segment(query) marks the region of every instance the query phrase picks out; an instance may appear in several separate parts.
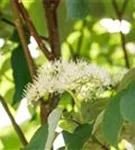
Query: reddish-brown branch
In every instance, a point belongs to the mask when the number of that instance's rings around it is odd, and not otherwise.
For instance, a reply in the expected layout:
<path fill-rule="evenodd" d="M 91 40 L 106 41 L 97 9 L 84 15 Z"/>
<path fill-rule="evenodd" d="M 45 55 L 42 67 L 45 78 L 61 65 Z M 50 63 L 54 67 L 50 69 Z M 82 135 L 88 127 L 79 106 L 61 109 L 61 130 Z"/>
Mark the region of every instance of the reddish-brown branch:
<path fill-rule="evenodd" d="M 25 146 L 26 146 L 28 142 L 27 141 L 21 129 L 16 122 L 14 118 L 9 109 L 7 104 L 1 95 L 0 96 L 0 101 L 2 105 L 9 117 L 13 126 L 13 127 L 15 130 L 20 140 L 24 147 Z"/>
<path fill-rule="evenodd" d="M 48 102 L 44 102 L 41 98 L 40 109 L 40 113 L 41 123 L 43 124 L 47 122 L 47 119 L 50 112 L 50 106 Z"/>
<path fill-rule="evenodd" d="M 45 56 L 50 60 L 54 59 L 54 57 L 44 44 L 42 40 L 38 34 L 34 25 L 33 24 L 27 11 L 22 3 L 22 2 L 17 1 L 17 6 L 23 18 L 28 26 L 28 28 L 30 32 L 30 34 L 34 37 L 37 42 L 39 47 L 42 51 Z"/>
<path fill-rule="evenodd" d="M 45 8 L 45 13 L 47 21 L 49 34 L 49 39 L 51 47 L 51 50 L 55 57 L 55 58 L 59 58 L 60 56 L 60 41 L 58 28 L 57 15 L 57 7 L 59 3 L 59 0 L 43 0 L 44 10 Z"/>
<path fill-rule="evenodd" d="M 60 41 L 58 28 L 57 15 L 57 8 L 59 4 L 59 0 L 43 0 L 44 10 L 45 8 L 45 13 L 47 21 L 48 27 L 49 36 L 49 40 L 51 48 L 51 52 L 52 52 L 56 60 L 57 59 L 60 57 L 61 54 L 60 51 Z M 47 120 L 48 116 L 55 104 L 54 103 L 55 103 L 55 99 L 57 99 L 57 98 L 54 94 L 53 97 L 50 97 L 47 103 L 44 103 L 42 100 L 40 107 L 40 113 L 41 121 L 42 123 L 47 122 Z M 53 100 L 53 104 L 52 103 Z"/>
<path fill-rule="evenodd" d="M 32 80 L 33 78 L 33 77 L 36 73 L 36 68 L 34 64 L 33 60 L 30 54 L 29 47 L 28 49 L 28 44 L 26 40 L 24 31 L 23 26 L 23 22 L 22 24 L 20 13 L 17 6 L 17 2 L 16 0 L 12 0 L 12 7 L 15 18 L 15 22 L 16 28 L 18 32 L 22 46 L 23 46 L 24 54 L 25 54 L 26 60 L 28 64 L 29 69 Z"/>

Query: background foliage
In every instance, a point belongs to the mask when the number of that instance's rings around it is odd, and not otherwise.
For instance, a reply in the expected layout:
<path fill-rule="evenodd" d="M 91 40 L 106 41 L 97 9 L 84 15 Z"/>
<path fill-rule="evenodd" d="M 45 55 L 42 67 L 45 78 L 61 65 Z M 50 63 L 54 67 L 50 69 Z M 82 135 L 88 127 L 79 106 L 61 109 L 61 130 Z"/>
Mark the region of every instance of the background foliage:
<path fill-rule="evenodd" d="M 96 150 L 105 149 L 111 149 L 113 145 L 118 150 L 118 142 L 120 149 L 125 149 L 122 147 L 128 145 L 127 141 L 134 145 L 135 145 L 135 108 L 135 101 L 134 97 L 135 93 L 135 73 L 134 69 L 135 61 L 135 37 L 134 33 L 135 25 L 135 4 L 134 0 L 82 0 L 61 0 L 57 8 L 58 28 L 61 48 L 61 52 L 60 52 L 62 59 L 67 60 L 82 58 L 88 60 L 92 63 L 100 64 L 113 74 L 120 71 L 124 68 L 130 69 L 129 73 L 125 76 L 120 84 L 109 96 L 109 105 L 103 104 L 102 107 L 97 104 L 89 106 L 91 111 L 94 112 L 94 122 L 88 122 L 85 124 L 78 124 L 70 119 L 71 115 L 70 106 L 72 97 L 66 93 L 61 99 L 61 104 L 67 111 L 63 113 L 63 118 L 59 121 L 60 127 L 64 129 L 62 133 L 67 149 L 92 149 Z M 10 110 L 25 134 L 26 138 L 30 142 L 24 149 L 32 149 L 33 147 L 39 149 L 44 149 L 45 142 L 49 133 L 49 129 L 47 124 L 40 127 L 40 108 L 27 107 L 27 103 L 25 99 L 23 99 L 23 91 L 28 82 L 32 81 L 28 63 L 25 57 L 24 47 L 23 47 L 15 27 L 14 13 L 12 9 L 12 2 L 9 0 L 0 0 L 0 95 L 0 99 L 4 99 Z M 44 8 L 42 0 L 22 0 L 23 5 L 24 5 L 37 32 L 40 36 L 44 45 L 50 49 L 48 40 L 49 32 L 47 25 L 47 18 L 44 14 Z M 19 149 L 23 146 L 19 139 L 10 122 L 6 115 L 7 109 L 5 113 L 2 105 L 0 105 L 0 149 Z M 37 68 L 44 64 L 47 60 L 43 54 L 40 47 L 30 35 L 27 24 L 24 20 L 23 24 L 23 28 L 25 32 L 26 41 L 29 46 L 30 52 Z M 59 115 L 61 114 L 60 110 L 55 110 L 59 114 L 53 118 L 59 119 L 55 121 L 56 125 L 60 119 Z M 53 134 L 55 126 L 50 129 Z M 121 142 L 120 144 L 121 139 L 126 139 L 126 142 Z M 97 127 L 93 127 L 95 123 Z M 54 135 L 50 135 L 51 139 Z M 90 117 L 91 114 L 86 114 Z M 94 133 L 93 128 L 96 128 Z M 47 147 L 50 147 L 48 143 Z"/>

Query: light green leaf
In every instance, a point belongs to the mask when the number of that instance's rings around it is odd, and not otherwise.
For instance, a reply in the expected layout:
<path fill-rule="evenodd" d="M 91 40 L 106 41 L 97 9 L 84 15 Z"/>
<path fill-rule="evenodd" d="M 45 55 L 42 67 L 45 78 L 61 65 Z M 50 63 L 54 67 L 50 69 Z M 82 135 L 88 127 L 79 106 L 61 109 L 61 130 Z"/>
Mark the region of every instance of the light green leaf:
<path fill-rule="evenodd" d="M 80 124 L 72 134 L 66 131 L 63 131 L 63 135 L 66 146 L 68 150 L 80 150 L 88 139 L 90 138 L 92 130 L 92 125 L 84 124 L 81 125 Z"/>
<path fill-rule="evenodd" d="M 74 122 L 69 119 L 62 119 L 61 121 L 60 119 L 59 125 L 62 129 L 68 132 L 73 133 L 73 132 L 76 128 L 78 125 Z"/>
<path fill-rule="evenodd" d="M 116 147 L 117 146 L 118 138 L 119 133 L 123 123 L 123 119 L 120 112 L 120 101 L 123 94 L 123 92 L 119 93 L 118 93 L 115 97 L 111 99 L 107 108 L 105 112 L 103 123 L 103 133 L 105 137 L 109 144 L 110 144 Z"/>
<path fill-rule="evenodd" d="M 135 124 L 135 81 L 131 83 L 129 87 L 125 92 L 124 96 L 123 96 L 121 101 L 120 106 L 121 113 L 124 119 L 129 121 Z"/>
<path fill-rule="evenodd" d="M 69 111 L 73 110 L 72 109 L 72 96 L 68 93 L 66 92 L 62 94 L 60 98 L 59 107 L 64 108 L 62 109 L 67 109 Z"/>
<path fill-rule="evenodd" d="M 68 17 L 74 19 L 72 18 L 79 19 L 83 19 L 87 16 L 89 12 L 89 8 L 90 2 L 89 0 L 76 0 L 70 1 L 72 0 L 66 0 L 67 6 Z"/>
<path fill-rule="evenodd" d="M 45 147 L 46 150 L 50 150 L 52 146 L 55 135 L 55 130 L 57 126 L 59 120 L 60 120 L 62 113 L 63 109 L 59 108 L 56 108 L 56 110 L 55 108 L 49 116 L 48 119 L 49 130 L 48 128 L 48 136 Z"/>
<path fill-rule="evenodd" d="M 43 0 L 24 0 L 22 1 L 27 10 L 34 25 L 36 29 L 40 35 L 45 36 L 46 34 L 46 28 L 47 30 L 46 26 L 44 12 L 42 1 Z"/>
<path fill-rule="evenodd" d="M 123 78 L 118 88 L 118 91 L 122 91 L 122 90 L 127 88 L 132 81 L 135 80 L 135 68 L 134 68 L 130 70 Z"/>
<path fill-rule="evenodd" d="M 93 128 L 92 133 L 93 135 L 96 131 L 96 129 L 97 131 L 100 125 L 101 125 L 103 121 L 104 113 L 106 111 L 103 110 L 98 116 L 95 122 Z"/>
<path fill-rule="evenodd" d="M 24 149 L 25 150 L 44 150 L 44 147 L 47 139 L 48 133 L 48 126 L 49 125 L 45 124 L 41 126 L 36 132 L 32 138 L 29 143 Z"/>

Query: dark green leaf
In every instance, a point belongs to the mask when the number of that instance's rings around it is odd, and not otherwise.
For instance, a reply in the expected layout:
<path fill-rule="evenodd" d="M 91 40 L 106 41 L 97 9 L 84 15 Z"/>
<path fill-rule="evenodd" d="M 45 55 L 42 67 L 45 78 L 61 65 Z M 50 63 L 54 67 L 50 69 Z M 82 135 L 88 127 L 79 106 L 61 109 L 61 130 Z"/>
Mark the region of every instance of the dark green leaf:
<path fill-rule="evenodd" d="M 135 81 L 133 81 L 130 85 L 128 89 L 126 91 L 123 97 L 122 98 L 120 105 L 120 108 L 123 118 L 135 124 Z"/>
<path fill-rule="evenodd" d="M 76 0 L 70 1 L 72 0 L 66 0 L 67 4 L 67 10 L 69 19 L 70 18 L 80 19 L 84 19 L 86 16 L 87 14 L 88 16 L 89 10 L 89 4 L 90 6 L 89 0 Z"/>
<path fill-rule="evenodd" d="M 22 96 L 24 88 L 28 82 L 31 82 L 31 79 L 28 67 L 24 54 L 22 47 L 19 45 L 12 53 L 11 62 L 13 71 L 13 75 L 15 84 L 15 93 L 12 104 L 14 105 L 15 104 L 21 100 L 22 98 Z"/>
<path fill-rule="evenodd" d="M 109 144 L 110 144 L 116 147 L 117 146 L 118 136 L 123 123 L 123 119 L 120 113 L 120 101 L 123 94 L 123 92 L 120 93 L 110 100 L 110 101 L 107 108 L 104 116 L 103 125 L 103 132 Z"/>
<path fill-rule="evenodd" d="M 48 126 L 49 125 L 45 124 L 41 126 L 36 132 L 32 138 L 29 143 L 24 149 L 25 150 L 44 150 L 45 145 L 48 135 Z"/>
<path fill-rule="evenodd" d="M 88 139 L 90 138 L 92 130 L 92 126 L 87 124 L 83 124 L 83 125 L 78 126 L 74 132 L 72 134 L 66 131 L 63 131 L 63 135 L 66 146 L 68 149 L 69 150 L 80 150 Z"/>

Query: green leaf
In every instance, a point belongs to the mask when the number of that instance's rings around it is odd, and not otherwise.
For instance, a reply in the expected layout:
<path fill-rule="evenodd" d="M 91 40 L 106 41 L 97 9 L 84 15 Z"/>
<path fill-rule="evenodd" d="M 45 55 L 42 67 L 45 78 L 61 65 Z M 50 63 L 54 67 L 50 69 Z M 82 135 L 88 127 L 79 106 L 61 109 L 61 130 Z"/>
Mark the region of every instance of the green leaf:
<path fill-rule="evenodd" d="M 66 0 L 67 5 L 67 9 L 68 17 L 72 19 L 75 19 L 73 18 L 78 19 L 83 19 L 87 16 L 85 15 L 88 15 L 89 11 L 89 0 L 76 0 L 72 1 L 70 0 Z"/>
<path fill-rule="evenodd" d="M 96 120 L 97 117 L 102 110 L 106 107 L 108 103 L 108 99 L 100 99 L 92 103 L 91 101 L 86 102 L 84 101 L 81 102 L 81 106 L 80 106 L 79 110 L 81 113 L 81 121 L 83 121 L 83 123 L 91 122 L 95 120 Z"/>
<path fill-rule="evenodd" d="M 64 108 L 62 109 L 67 109 L 69 111 L 73 110 L 72 109 L 72 97 L 68 92 L 64 92 L 61 96 L 60 98 L 59 107 Z"/>
<path fill-rule="evenodd" d="M 48 133 L 48 126 L 49 125 L 45 124 L 41 126 L 36 132 L 32 138 L 29 143 L 24 149 L 25 150 L 44 150 L 45 144 L 47 139 Z"/>
<path fill-rule="evenodd" d="M 0 70 L 0 74 L 4 74 L 5 72 L 11 68 L 11 66 L 10 57 L 6 58 L 8 59 L 4 59 L 6 60 L 4 61 L 2 66 Z"/>
<path fill-rule="evenodd" d="M 0 0 L 0 29 L 1 33 L 0 31 L 0 37 L 5 38 L 5 39 L 11 35 L 13 31 L 14 27 L 13 29 L 13 26 L 9 25 L 9 24 L 4 22 L 3 20 L 2 22 L 3 18 L 6 18 L 8 20 L 13 20 L 12 16 L 13 16 L 12 10 L 11 7 L 11 1 Z"/>
<path fill-rule="evenodd" d="M 48 136 L 45 147 L 46 150 L 50 150 L 52 146 L 54 138 L 55 138 L 55 130 L 60 119 L 62 114 L 63 109 L 59 108 L 56 108 L 56 110 L 55 108 L 49 116 L 48 119 L 49 130 L 48 128 Z"/>
<path fill-rule="evenodd" d="M 19 45 L 12 53 L 11 62 L 13 71 L 13 75 L 15 84 L 15 92 L 12 104 L 14 105 L 19 102 L 20 102 L 20 101 L 22 98 L 22 96 L 24 88 L 28 82 L 31 82 L 31 79 L 27 63 L 25 57 L 22 47 Z"/>
<path fill-rule="evenodd" d="M 129 87 L 126 91 L 123 97 L 122 98 L 121 102 L 120 103 L 120 107 L 121 113 L 124 119 L 129 121 L 135 124 L 135 81 L 133 81 L 129 86 Z"/>
<path fill-rule="evenodd" d="M 114 145 L 112 146 L 117 147 L 118 136 L 123 123 L 123 119 L 120 112 L 120 102 L 122 95 L 123 97 L 123 92 L 122 92 L 118 94 L 113 98 L 111 99 L 105 112 L 103 123 L 103 133 L 109 144 Z"/>
<path fill-rule="evenodd" d="M 60 127 L 64 130 L 68 132 L 73 133 L 73 132 L 76 128 L 78 125 L 78 124 L 69 119 L 62 119 L 61 121 L 60 119 L 59 126 Z"/>
<path fill-rule="evenodd" d="M 38 1 L 32 0 L 24 0 L 22 1 L 27 10 L 34 25 L 36 29 L 40 35 L 45 36 L 46 34 L 46 30 L 44 29 L 47 29 L 46 26 L 44 12 L 42 1 L 43 0 L 36 0 Z"/>
<path fill-rule="evenodd" d="M 73 31 L 73 25 L 75 22 L 75 20 L 64 19 L 67 18 L 66 5 L 66 1 L 64 0 L 65 1 L 60 1 L 59 8 L 58 6 L 57 13 L 57 17 L 58 15 L 57 19 L 58 17 L 59 26 L 58 26 L 60 37 L 61 42 L 64 42 L 69 34 Z"/>
<path fill-rule="evenodd" d="M 81 126 L 80 124 L 72 134 L 66 131 L 64 131 L 62 132 L 66 146 L 67 146 L 67 149 L 72 150 L 80 150 L 88 139 L 90 138 L 92 130 L 92 126 L 87 124 L 82 124 Z"/>
<path fill-rule="evenodd" d="M 123 78 L 118 88 L 118 91 L 122 91 L 122 90 L 127 88 L 132 81 L 135 80 L 135 68 L 134 68 L 130 70 Z"/>

